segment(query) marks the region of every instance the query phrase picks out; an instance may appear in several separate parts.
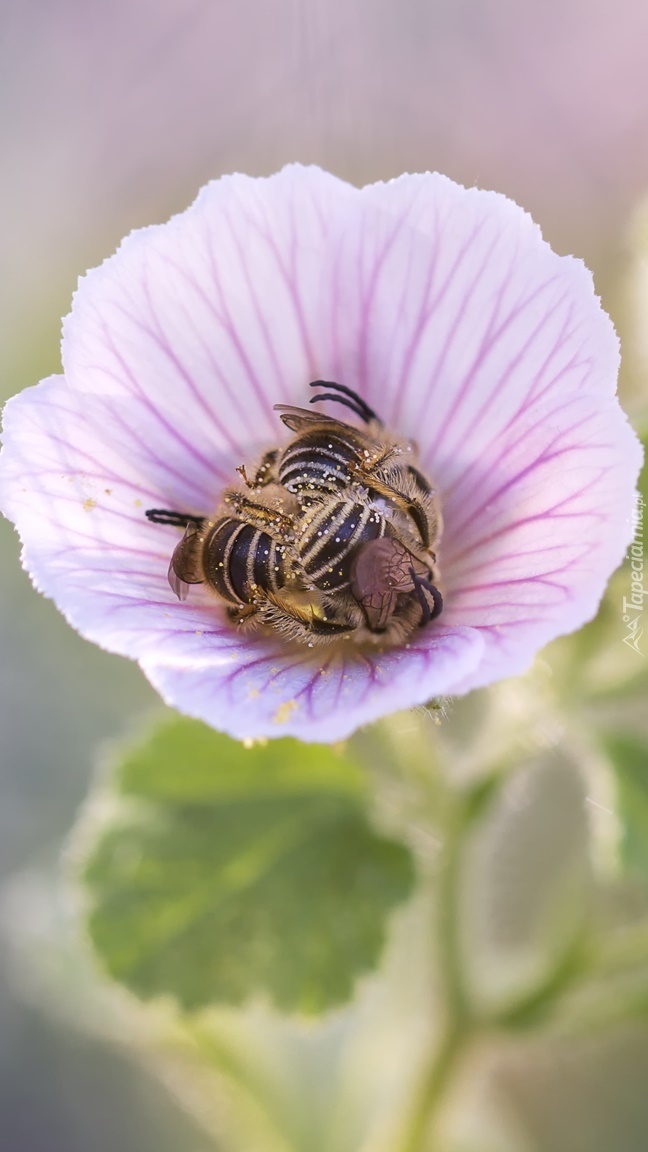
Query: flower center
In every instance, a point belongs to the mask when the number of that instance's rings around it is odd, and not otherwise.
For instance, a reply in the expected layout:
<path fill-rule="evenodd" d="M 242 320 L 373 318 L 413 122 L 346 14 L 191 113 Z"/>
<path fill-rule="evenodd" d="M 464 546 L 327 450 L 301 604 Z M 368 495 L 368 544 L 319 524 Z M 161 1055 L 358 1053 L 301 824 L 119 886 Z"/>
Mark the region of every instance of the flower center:
<path fill-rule="evenodd" d="M 329 400 L 345 405 L 363 422 L 360 428 L 315 410 L 280 404 L 275 407 L 292 436 L 287 444 L 267 450 L 255 465 L 242 464 L 237 470 L 241 479 L 226 490 L 213 517 L 151 509 L 146 514 L 149 520 L 186 529 L 170 560 L 169 583 L 180 600 L 186 598 L 190 584 L 203 583 L 225 604 L 228 617 L 238 627 L 261 627 L 311 647 L 344 639 L 389 647 L 402 643 L 418 627 L 428 625 L 442 610 L 435 548 L 440 540 L 442 520 L 436 492 L 416 463 L 416 445 L 387 428 L 359 394 L 339 383 L 316 381 L 310 387 L 326 388 L 310 402 Z"/>

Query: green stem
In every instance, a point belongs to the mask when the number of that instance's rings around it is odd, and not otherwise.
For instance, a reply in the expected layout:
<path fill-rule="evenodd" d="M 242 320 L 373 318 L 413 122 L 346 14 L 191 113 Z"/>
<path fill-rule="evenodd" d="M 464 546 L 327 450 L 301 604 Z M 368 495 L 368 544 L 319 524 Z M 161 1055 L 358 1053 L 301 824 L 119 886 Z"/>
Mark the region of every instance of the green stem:
<path fill-rule="evenodd" d="M 548 1024 L 546 1034 L 553 1037 L 573 1039 L 596 1034 L 604 1030 L 609 1032 L 616 1028 L 620 1029 L 629 1026 L 645 1026 L 648 1015 L 648 983 L 639 986 L 622 989 L 614 988 L 611 993 L 600 993 L 595 1000 L 588 1000 L 585 1005 L 565 1005 Z"/>
<path fill-rule="evenodd" d="M 584 936 L 577 936 L 560 958 L 545 980 L 528 994 L 505 1010 L 497 1013 L 490 1022 L 492 1027 L 501 1030 L 516 1031 L 537 1027 L 545 1022 L 560 1007 L 561 998 L 569 993 L 581 975 L 587 972 L 589 953 L 589 940 Z"/>
<path fill-rule="evenodd" d="M 422 1078 L 418 1094 L 412 1109 L 404 1139 L 398 1152 L 419 1152 L 427 1147 L 426 1140 L 432 1121 L 443 1098 L 465 1044 L 469 1032 L 455 1024 L 449 1024 L 442 1038 L 430 1060 Z"/>
<path fill-rule="evenodd" d="M 458 801 L 448 832 L 444 865 L 438 877 L 437 914 L 439 949 L 439 964 L 448 1021 L 441 1038 L 436 1044 L 423 1071 L 418 1089 L 398 1152 L 422 1152 L 430 1146 L 434 1121 L 459 1062 L 473 1038 L 478 1026 L 473 1017 L 462 969 L 459 914 L 464 834 L 490 798 L 496 785 L 494 780 L 482 783 Z"/>
<path fill-rule="evenodd" d="M 272 1148 L 273 1152 L 294 1152 L 295 1146 L 289 1136 L 286 1120 L 276 1093 L 261 1072 L 242 1052 L 226 1033 L 220 1033 L 217 1024 L 205 1025 L 188 1020 L 186 1026 L 186 1035 L 200 1054 L 203 1061 L 214 1069 L 215 1073 L 229 1084 L 240 1097 L 237 1115 L 242 1122 L 249 1138 L 251 1132 L 261 1139 L 264 1147 Z"/>

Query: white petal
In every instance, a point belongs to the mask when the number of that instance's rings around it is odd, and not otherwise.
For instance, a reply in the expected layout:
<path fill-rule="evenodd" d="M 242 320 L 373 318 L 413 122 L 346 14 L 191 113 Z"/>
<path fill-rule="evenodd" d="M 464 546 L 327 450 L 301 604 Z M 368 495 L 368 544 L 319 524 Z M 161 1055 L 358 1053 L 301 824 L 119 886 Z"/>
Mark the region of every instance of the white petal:
<path fill-rule="evenodd" d="M 196 657 L 210 647 L 209 659 L 222 647 L 228 652 L 238 643 L 217 605 L 199 588 L 193 589 L 190 602 L 180 605 L 168 585 L 166 573 L 172 549 L 179 536 L 176 530 L 150 524 L 143 513 L 157 500 L 157 489 L 147 475 L 143 459 L 131 458 L 115 445 L 87 398 L 77 396 L 62 377 L 52 377 L 9 401 L 5 409 L 0 477 L 0 508 L 15 521 L 23 541 L 23 561 L 38 588 L 55 600 L 68 619 L 83 635 L 111 651 L 134 657 L 153 651 L 168 658 L 177 651 L 182 658 L 189 651 Z"/>
<path fill-rule="evenodd" d="M 71 313 L 64 325 L 63 358 L 66 381 L 78 392 L 100 398 L 110 417 L 144 433 L 159 455 L 180 472 L 189 468 L 198 484 L 210 488 L 215 467 L 249 456 L 251 445 L 274 443 L 283 429 L 272 404 L 302 398 L 307 381 L 318 373 L 313 338 L 318 323 L 323 255 L 331 221 L 361 193 L 319 169 L 292 166 L 265 180 L 233 175 L 207 185 L 190 209 L 164 225 L 133 232 L 115 255 L 80 281 Z"/>

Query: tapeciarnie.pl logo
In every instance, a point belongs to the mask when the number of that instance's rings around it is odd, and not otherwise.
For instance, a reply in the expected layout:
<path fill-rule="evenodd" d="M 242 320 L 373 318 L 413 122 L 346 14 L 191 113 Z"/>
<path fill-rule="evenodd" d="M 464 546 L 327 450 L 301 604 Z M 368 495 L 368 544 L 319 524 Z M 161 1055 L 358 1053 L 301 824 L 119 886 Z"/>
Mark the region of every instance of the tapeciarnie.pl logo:
<path fill-rule="evenodd" d="M 622 641 L 641 655 L 645 655 L 640 646 L 640 642 L 644 631 L 641 621 L 644 608 L 644 598 L 648 591 L 644 586 L 644 558 L 643 535 L 644 511 L 645 501 L 639 493 L 633 514 L 634 538 L 627 555 L 630 565 L 630 595 L 623 598 L 623 621 L 626 626 L 626 634 Z"/>

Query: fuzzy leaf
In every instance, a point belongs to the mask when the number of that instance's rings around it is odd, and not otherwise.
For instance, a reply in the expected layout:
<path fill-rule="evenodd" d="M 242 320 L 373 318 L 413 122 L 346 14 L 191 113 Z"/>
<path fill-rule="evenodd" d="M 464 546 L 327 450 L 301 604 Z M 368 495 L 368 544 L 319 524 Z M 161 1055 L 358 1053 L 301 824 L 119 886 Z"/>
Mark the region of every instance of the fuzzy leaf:
<path fill-rule="evenodd" d="M 88 925 L 92 941 L 109 973 L 143 998 L 170 994 L 187 1010 L 213 1003 L 238 1003 L 263 992 L 284 1009 L 317 1013 L 350 997 L 356 975 L 375 967 L 384 941 L 386 914 L 412 890 L 413 870 L 408 849 L 374 832 L 366 818 L 362 775 L 350 758 L 325 747 L 284 740 L 248 749 L 194 721 L 174 717 L 124 756 L 116 774 L 119 803 L 106 805 L 107 816 L 83 868 L 90 905 Z"/>

